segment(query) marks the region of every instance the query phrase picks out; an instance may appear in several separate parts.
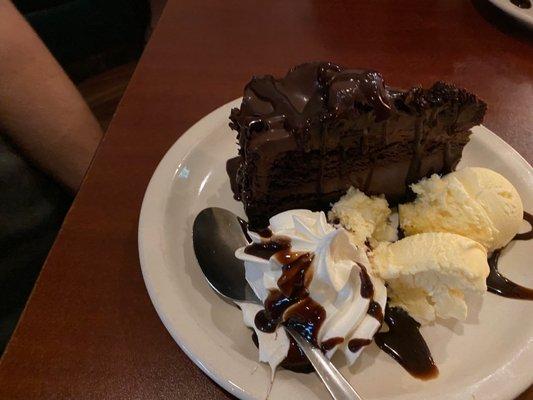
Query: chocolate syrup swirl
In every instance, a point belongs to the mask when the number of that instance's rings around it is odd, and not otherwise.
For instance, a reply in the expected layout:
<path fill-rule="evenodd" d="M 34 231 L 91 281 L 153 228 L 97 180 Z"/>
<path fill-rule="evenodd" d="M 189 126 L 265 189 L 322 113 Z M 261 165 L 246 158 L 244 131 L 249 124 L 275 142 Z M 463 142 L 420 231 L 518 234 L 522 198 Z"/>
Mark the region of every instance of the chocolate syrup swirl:
<path fill-rule="evenodd" d="M 490 268 L 490 272 L 487 278 L 487 287 L 489 292 L 505 297 L 526 300 L 533 300 L 533 288 L 527 288 L 513 282 L 501 274 L 498 270 L 498 263 L 501 253 L 505 248 L 495 250 L 489 258 L 488 263 Z M 530 231 L 516 235 L 512 240 L 531 240 L 533 237 L 533 215 L 526 212 L 524 212 L 524 218 L 531 226 Z"/>
<path fill-rule="evenodd" d="M 311 263 L 313 259 L 313 255 L 308 253 L 301 254 L 297 253 L 277 255 L 276 258 L 281 262 L 285 261 L 288 262 L 282 266 L 282 276 L 278 279 L 277 284 L 281 292 L 284 295 L 290 298 L 301 297 L 306 297 L 307 295 L 306 289 L 311 279 L 308 273 Z"/>
<path fill-rule="evenodd" d="M 385 321 L 390 329 L 386 332 L 380 332 L 375 335 L 374 340 L 379 347 L 398 362 L 414 377 L 424 380 L 435 378 L 438 374 L 438 369 L 433 360 L 429 349 L 419 330 L 420 324 L 408 315 L 408 313 L 400 308 L 387 306 L 385 313 Z"/>
<path fill-rule="evenodd" d="M 287 297 L 281 291 L 272 290 L 265 302 L 265 309 L 257 313 L 254 321 L 257 328 L 262 331 L 268 333 L 274 333 L 280 324 L 287 324 L 295 329 L 307 340 L 314 345 L 318 347 L 318 341 L 317 336 L 320 328 L 326 317 L 326 313 L 323 307 L 312 299 L 309 295 L 299 294 L 303 297 Z M 313 369 L 304 353 L 299 348 L 292 337 L 289 337 L 290 341 L 290 349 L 286 358 L 280 365 L 285 368 L 298 372 L 311 372 Z"/>
<path fill-rule="evenodd" d="M 312 278 L 310 267 L 314 257 L 313 253 L 301 253 L 291 251 L 291 244 L 290 239 L 282 236 L 271 235 L 270 239 L 260 243 L 251 244 L 245 248 L 245 253 L 268 259 L 273 256 L 282 264 L 282 273 L 277 283 L 279 289 L 271 290 L 264 304 L 264 309 L 257 313 L 254 320 L 255 326 L 261 331 L 267 333 L 274 333 L 280 324 L 287 324 L 294 328 L 309 342 L 318 347 L 318 332 L 326 317 L 326 310 L 309 296 L 308 287 Z M 281 363 L 282 367 L 298 372 L 309 372 L 313 370 L 306 357 L 290 336 L 290 347 L 286 359 Z M 334 347 L 333 340 L 323 344 L 326 348 L 330 346 Z"/>

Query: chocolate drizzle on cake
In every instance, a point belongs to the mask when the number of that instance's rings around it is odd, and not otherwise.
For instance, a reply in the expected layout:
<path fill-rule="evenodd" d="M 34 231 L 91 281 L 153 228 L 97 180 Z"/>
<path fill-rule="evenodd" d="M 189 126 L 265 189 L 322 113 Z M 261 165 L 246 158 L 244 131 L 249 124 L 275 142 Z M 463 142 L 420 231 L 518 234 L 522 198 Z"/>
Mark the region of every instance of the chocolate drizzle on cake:
<path fill-rule="evenodd" d="M 490 271 L 489 275 L 487 278 L 487 287 L 490 292 L 504 297 L 527 300 L 533 300 L 533 289 L 524 287 L 513 282 L 501 274 L 498 270 L 498 263 L 501 253 L 506 247 L 494 251 L 488 260 Z M 532 215 L 524 211 L 524 218 L 531 226 L 529 231 L 515 236 L 512 240 L 531 240 L 533 237 L 533 215 Z"/>
<path fill-rule="evenodd" d="M 343 68 L 329 62 L 314 62 L 300 65 L 290 70 L 284 78 L 276 79 L 270 75 L 254 77 L 245 88 L 242 106 L 232 110 L 230 127 L 238 132 L 239 156 L 228 161 L 227 168 L 235 198 L 242 201 L 252 227 L 266 226 L 269 217 L 288 209 L 301 208 L 324 210 L 352 185 L 370 194 L 385 194 L 389 203 L 395 204 L 406 199 L 409 194 L 408 185 L 432 173 L 447 173 L 454 169 L 461 157 L 461 152 L 470 135 L 469 129 L 482 121 L 487 106 L 472 94 L 445 83 L 438 82 L 428 89 L 416 87 L 406 91 L 392 89 L 386 85 L 378 72 Z"/>
<path fill-rule="evenodd" d="M 419 331 L 420 324 L 407 314 L 408 313 L 400 308 L 387 306 L 385 313 L 385 321 L 389 329 L 387 332 L 380 332 L 375 335 L 374 340 L 379 347 L 397 361 L 412 375 L 417 378 L 425 380 L 435 378 L 438 374 L 438 369 L 433 360 L 429 349 L 425 341 Z"/>

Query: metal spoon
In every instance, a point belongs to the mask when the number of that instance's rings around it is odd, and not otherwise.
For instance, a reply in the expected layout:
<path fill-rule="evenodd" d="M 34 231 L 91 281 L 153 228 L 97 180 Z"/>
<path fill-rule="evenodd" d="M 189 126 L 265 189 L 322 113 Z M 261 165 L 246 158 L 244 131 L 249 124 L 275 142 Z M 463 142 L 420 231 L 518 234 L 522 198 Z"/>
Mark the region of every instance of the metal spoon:
<path fill-rule="evenodd" d="M 245 279 L 244 264 L 234 256 L 235 249 L 248 244 L 239 217 L 227 210 L 219 208 L 207 208 L 200 212 L 194 221 L 193 232 L 193 241 L 195 253 L 201 268 L 210 286 L 227 301 L 245 301 L 262 304 Z M 287 332 L 291 335 L 307 357 L 334 400 L 362 400 L 362 399 L 319 348 L 316 348 L 291 327 L 285 326 Z"/>

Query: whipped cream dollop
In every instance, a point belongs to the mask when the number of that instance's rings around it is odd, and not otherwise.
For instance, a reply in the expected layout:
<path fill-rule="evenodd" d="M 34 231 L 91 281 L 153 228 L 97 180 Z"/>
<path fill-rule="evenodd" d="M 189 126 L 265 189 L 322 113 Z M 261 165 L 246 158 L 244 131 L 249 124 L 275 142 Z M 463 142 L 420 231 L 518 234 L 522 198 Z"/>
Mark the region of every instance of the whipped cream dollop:
<path fill-rule="evenodd" d="M 255 330 L 258 340 L 260 361 L 269 363 L 273 370 L 286 358 L 290 348 L 290 341 L 281 323 L 294 321 L 307 338 L 322 348 L 329 358 L 339 349 L 345 356 L 348 364 L 352 364 L 380 327 L 387 296 L 383 281 L 372 274 L 364 246 L 357 246 L 350 241 L 349 233 L 342 227 L 336 228 L 328 224 L 324 213 L 305 210 L 290 210 L 270 218 L 269 230 L 258 233 L 248 231 L 252 243 L 235 251 L 236 257 L 244 261 L 247 280 L 258 297 L 266 306 L 240 302 L 245 324 Z M 276 315 L 280 304 L 286 304 L 280 316 Z M 266 319 L 270 322 L 263 326 L 258 322 Z"/>

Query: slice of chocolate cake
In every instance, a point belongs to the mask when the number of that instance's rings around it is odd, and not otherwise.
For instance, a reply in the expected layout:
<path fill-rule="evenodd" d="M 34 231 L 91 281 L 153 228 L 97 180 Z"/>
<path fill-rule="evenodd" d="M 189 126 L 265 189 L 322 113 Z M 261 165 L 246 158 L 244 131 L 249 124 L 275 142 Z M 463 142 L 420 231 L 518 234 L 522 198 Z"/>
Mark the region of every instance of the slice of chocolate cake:
<path fill-rule="evenodd" d="M 254 78 L 246 85 L 241 107 L 232 110 L 230 127 L 238 132 L 239 156 L 228 161 L 227 167 L 236 199 L 242 201 L 251 224 L 258 227 L 266 224 L 269 217 L 282 211 L 295 208 L 324 209 L 339 198 L 351 185 L 369 194 L 384 194 L 392 205 L 405 200 L 409 195 L 408 185 L 433 173 L 447 173 L 453 170 L 461 158 L 462 150 L 469 139 L 470 128 L 481 123 L 487 106 L 473 94 L 449 84 L 437 82 L 429 89 L 416 87 L 406 91 L 393 89 L 385 85 L 381 75 L 375 71 L 349 70 L 331 63 L 319 62 L 304 64 L 291 69 L 283 79 L 276 79 L 270 75 Z"/>

